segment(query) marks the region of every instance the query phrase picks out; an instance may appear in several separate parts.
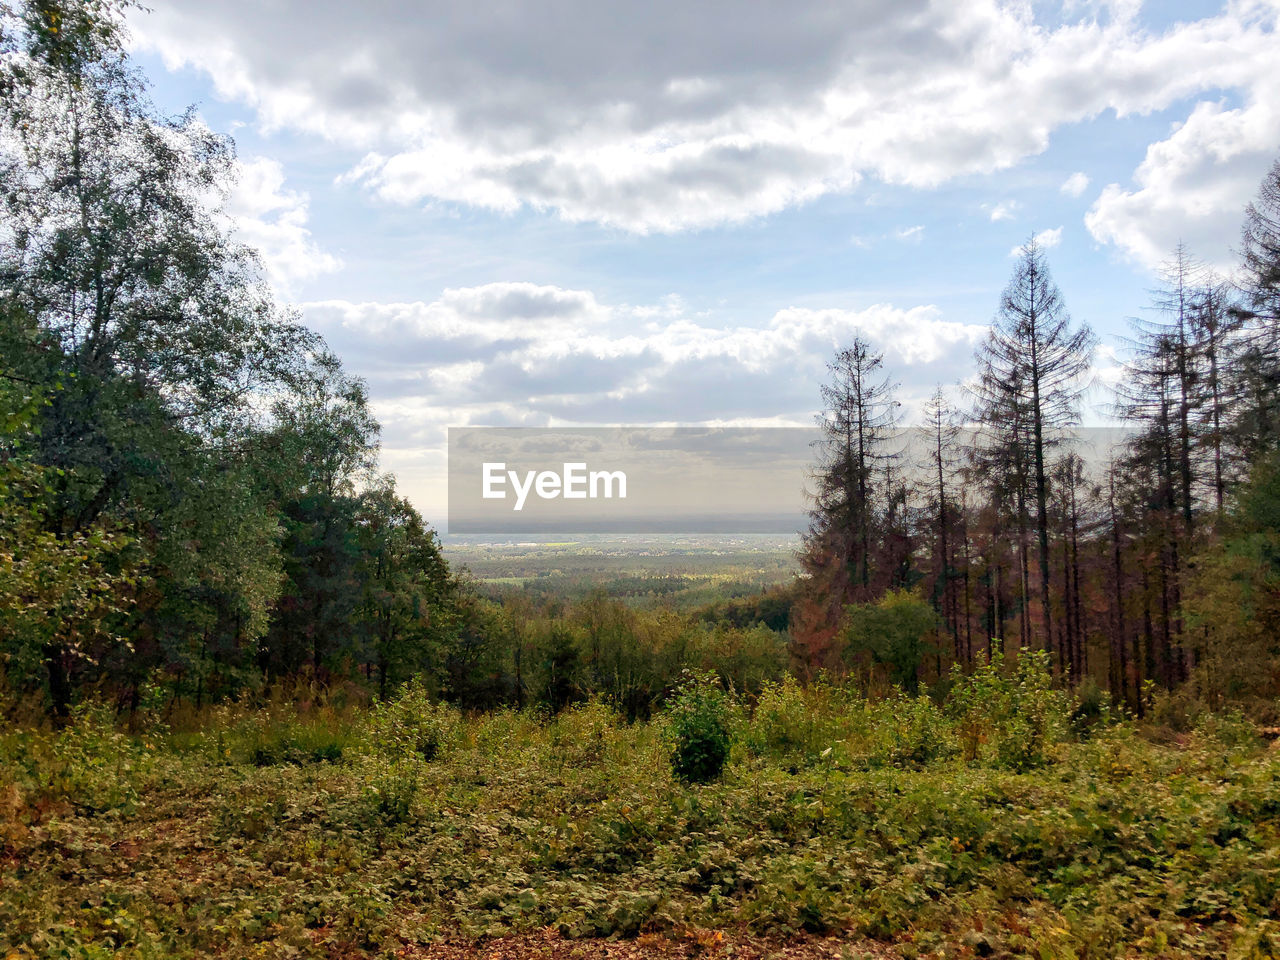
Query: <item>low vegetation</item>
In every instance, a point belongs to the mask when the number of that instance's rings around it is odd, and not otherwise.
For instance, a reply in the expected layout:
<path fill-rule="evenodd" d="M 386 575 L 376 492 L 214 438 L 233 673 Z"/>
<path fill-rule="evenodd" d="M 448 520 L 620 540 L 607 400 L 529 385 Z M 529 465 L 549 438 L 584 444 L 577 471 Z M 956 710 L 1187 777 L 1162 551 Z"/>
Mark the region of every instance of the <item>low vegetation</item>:
<path fill-rule="evenodd" d="M 1280 758 L 1239 715 L 1204 713 L 1186 730 L 1137 725 L 1093 692 L 1073 697 L 1050 687 L 1043 657 L 1028 654 L 955 679 L 948 697 L 865 699 L 844 684 L 772 682 L 749 704 L 706 677 L 689 676 L 670 707 L 650 722 L 631 724 L 597 700 L 553 714 L 505 709 L 469 717 L 429 700 L 416 684 L 372 708 L 343 702 L 343 694 L 302 691 L 261 706 L 221 706 L 163 722 L 140 713 L 127 733 L 104 707 L 82 707 L 64 730 L 9 730 L 0 740 L 0 957 L 403 956 L 444 937 L 683 938 L 712 953 L 742 935 L 836 935 L 853 955 L 1265 957 L 1280 943 Z"/>

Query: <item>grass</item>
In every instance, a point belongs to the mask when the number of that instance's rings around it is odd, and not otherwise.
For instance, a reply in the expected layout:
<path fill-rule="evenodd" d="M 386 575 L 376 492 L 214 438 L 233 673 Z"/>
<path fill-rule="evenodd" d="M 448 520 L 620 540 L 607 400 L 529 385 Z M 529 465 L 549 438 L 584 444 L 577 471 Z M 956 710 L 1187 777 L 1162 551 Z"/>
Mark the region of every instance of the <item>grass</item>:
<path fill-rule="evenodd" d="M 219 709 L 201 715 L 199 730 L 119 732 L 102 710 L 89 709 L 66 731 L 11 730 L 0 736 L 0 957 L 397 956 L 445 939 L 547 934 L 563 939 L 694 936 L 712 953 L 737 936 L 824 934 L 900 956 L 1155 957 L 1263 957 L 1280 947 L 1280 808 L 1280 751 L 1268 750 L 1237 717 L 1212 718 L 1170 744 L 1151 743 L 1132 722 L 1114 718 L 1074 727 L 1070 702 L 1047 690 L 1048 720 L 1037 730 L 1004 722 L 989 701 L 866 701 L 836 687 L 771 687 L 753 712 L 737 706 L 729 763 L 719 780 L 700 786 L 672 778 L 670 729 L 661 721 L 627 726 L 601 704 L 585 704 L 555 717 L 505 711 L 465 719 L 414 691 L 375 711 Z M 1012 749 L 1003 741 L 1040 737 L 1035 751 Z"/>

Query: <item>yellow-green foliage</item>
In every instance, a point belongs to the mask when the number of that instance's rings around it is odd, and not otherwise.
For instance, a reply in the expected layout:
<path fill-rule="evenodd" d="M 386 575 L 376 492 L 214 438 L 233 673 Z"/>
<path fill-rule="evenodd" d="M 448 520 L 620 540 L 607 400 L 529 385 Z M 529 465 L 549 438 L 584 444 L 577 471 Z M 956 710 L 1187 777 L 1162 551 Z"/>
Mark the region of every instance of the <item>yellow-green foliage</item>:
<path fill-rule="evenodd" d="M 1084 740 L 1071 730 L 1071 699 L 1042 688 L 1029 656 L 1025 664 L 958 682 L 949 703 L 897 696 L 872 702 L 827 684 L 767 686 L 749 719 L 730 698 L 724 705 L 740 743 L 715 782 L 691 785 L 672 775 L 665 720 L 630 725 L 597 701 L 555 716 L 507 710 L 464 718 L 410 689 L 387 705 L 332 713 L 349 738 L 340 758 L 254 763 L 253 743 L 308 740 L 318 707 L 301 710 L 292 722 L 278 704 L 258 733 L 251 712 L 236 707 L 203 713 L 204 734 L 119 731 L 103 709 L 87 710 L 68 731 L 0 731 L 0 956 L 143 957 L 394 955 L 439 937 L 557 929 L 569 937 L 740 927 L 782 935 L 808 929 L 883 939 L 916 956 L 1101 957 L 1266 957 L 1280 904 L 1280 751 L 1266 750 L 1239 715 L 1205 715 L 1178 745 L 1155 745 L 1129 720 L 1096 724 Z M 986 731 L 974 758 L 965 758 L 963 724 L 973 719 Z M 1013 718 L 1025 708 L 1042 737 L 1031 741 Z M 1038 741 L 1038 762 L 1024 761 Z"/>
<path fill-rule="evenodd" d="M 360 770 L 365 781 L 366 797 L 385 821 L 393 823 L 409 819 L 420 793 L 426 766 L 441 760 L 458 745 L 462 731 L 461 717 L 454 707 L 430 700 L 423 683 L 412 680 L 391 700 L 375 704 L 366 724 L 361 741 Z"/>
<path fill-rule="evenodd" d="M 948 712 L 953 719 L 961 753 L 966 760 L 981 760 L 1020 771 L 1042 766 L 1047 762 L 1053 745 L 1063 739 L 1069 731 L 1073 702 L 1065 692 L 1054 687 L 1047 653 L 1023 648 L 1013 663 L 1008 662 L 1002 650 L 996 648 L 989 663 L 981 664 L 967 677 L 956 668 L 948 701 Z"/>

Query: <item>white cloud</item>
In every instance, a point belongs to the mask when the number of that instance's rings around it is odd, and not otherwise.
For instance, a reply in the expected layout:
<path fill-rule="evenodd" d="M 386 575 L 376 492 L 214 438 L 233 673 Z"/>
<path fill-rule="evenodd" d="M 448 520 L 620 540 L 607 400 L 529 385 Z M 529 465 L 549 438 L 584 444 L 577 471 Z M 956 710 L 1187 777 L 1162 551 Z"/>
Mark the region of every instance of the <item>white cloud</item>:
<path fill-rule="evenodd" d="M 1060 245 L 1063 227 L 1058 227 L 1041 231 L 1035 234 L 1032 239 L 1036 245 L 1043 249 L 1049 249 Z M 1017 257 L 1022 255 L 1024 244 L 1020 244 L 1012 247 L 1009 253 L 1009 257 Z"/>
<path fill-rule="evenodd" d="M 925 228 L 924 225 L 915 225 L 910 227 L 899 228 L 895 232 L 896 238 L 902 241 L 918 243 L 922 240 Z"/>
<path fill-rule="evenodd" d="M 1090 178 L 1082 171 L 1076 171 L 1071 174 L 1063 183 L 1060 188 L 1060 192 L 1072 197 L 1080 197 L 1087 188 L 1090 182 Z"/>
<path fill-rule="evenodd" d="M 220 94 L 252 105 L 264 128 L 307 131 L 367 154 L 347 178 L 392 202 L 445 201 L 504 211 L 526 207 L 639 232 L 680 230 L 756 217 L 853 187 L 865 178 L 926 188 L 957 176 L 1003 170 L 1045 149 L 1054 130 L 1110 110 L 1121 116 L 1163 109 L 1206 91 L 1253 90 L 1274 70 L 1277 6 L 1255 0 L 1233 2 L 1219 15 L 1154 33 L 1140 27 L 1134 2 L 1076 4 L 1071 22 L 1040 25 L 1023 4 L 870 0 L 851 8 L 821 0 L 754 8 L 748 17 L 737 5 L 654 0 L 607 4 L 569 0 L 552 8 L 516 4 L 496 16 L 484 4 L 450 5 L 448 15 L 394 0 L 375 0 L 358 11 L 340 2 L 174 1 L 132 19 L 140 42 L 173 65 L 191 64 L 210 73 Z"/>
<path fill-rule="evenodd" d="M 369 379 L 375 410 L 385 424 L 384 443 L 392 449 L 425 447 L 442 440 L 441 425 L 494 422 L 560 423 L 810 421 L 830 357 L 860 333 L 886 353 L 886 363 L 904 383 L 904 398 L 912 402 L 965 366 L 987 328 L 945 319 L 933 305 L 904 308 L 878 304 L 859 310 L 791 307 L 777 312 L 758 326 L 715 325 L 704 318 L 690 317 L 678 297 L 651 305 L 601 304 L 591 292 L 525 283 L 503 282 L 446 291 L 435 301 L 391 304 L 330 301 L 305 304 L 306 321 L 326 336 L 352 371 Z"/>
<path fill-rule="evenodd" d="M 1106 186 L 1085 217 L 1085 224 L 1098 242 L 1114 244 L 1130 258 L 1151 268 L 1165 260 L 1179 242 L 1185 243 L 1194 255 L 1223 271 L 1231 269 L 1234 260 L 1231 251 L 1238 240 L 1245 205 L 1252 199 L 1280 144 L 1280 81 L 1274 75 L 1269 86 L 1244 106 L 1230 109 L 1220 102 L 1201 102 L 1168 138 L 1151 145 L 1134 175 L 1136 189 L 1127 189 L 1116 183 Z"/>
<path fill-rule="evenodd" d="M 906 423 L 913 422 L 936 384 L 950 385 L 972 369 L 973 352 L 987 334 L 988 326 L 949 320 L 936 306 L 876 304 L 859 309 L 787 307 L 751 326 L 691 316 L 678 296 L 643 305 L 602 303 L 592 292 L 524 282 L 498 282 L 445 291 L 436 300 L 404 303 L 315 302 L 303 305 L 305 319 L 339 351 L 348 370 L 369 380 L 373 410 L 383 424 L 384 463 L 400 475 L 402 488 L 425 504 L 435 503 L 444 468 L 442 452 L 448 426 L 474 425 L 742 424 L 808 426 L 820 404 L 818 390 L 833 354 L 859 334 L 884 353 L 886 373 L 899 383 Z M 1098 345 L 1086 421 L 1104 421 L 1109 388 L 1124 375 L 1123 363 L 1112 346 Z"/>
<path fill-rule="evenodd" d="M 296 283 L 339 269 L 342 262 L 317 247 L 308 228 L 308 199 L 306 195 L 285 188 L 283 167 L 276 161 L 265 157 L 239 163 L 237 180 L 226 201 L 225 212 L 233 221 L 238 240 L 258 250 L 267 278 L 283 293 L 288 294 Z"/>
<path fill-rule="evenodd" d="M 990 219 L 993 223 L 1013 219 L 1016 211 L 1019 209 L 1020 205 L 1017 201 L 1011 200 L 992 204 L 984 204 L 983 209 L 987 211 Z"/>

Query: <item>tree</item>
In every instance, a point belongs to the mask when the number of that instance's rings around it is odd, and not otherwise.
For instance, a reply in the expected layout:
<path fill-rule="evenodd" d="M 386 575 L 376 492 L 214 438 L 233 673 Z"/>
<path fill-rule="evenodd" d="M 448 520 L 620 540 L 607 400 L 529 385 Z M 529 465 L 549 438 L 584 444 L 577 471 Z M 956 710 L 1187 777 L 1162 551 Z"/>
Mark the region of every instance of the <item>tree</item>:
<path fill-rule="evenodd" d="M 148 674 L 163 669 L 175 691 L 203 699 L 251 681 L 259 668 L 274 673 L 354 662 L 361 648 L 361 614 L 371 608 L 362 576 L 388 585 L 402 574 L 359 555 L 366 547 L 385 560 L 388 544 L 362 541 L 360 487 L 374 475 L 378 433 L 362 382 L 347 375 L 321 339 L 275 302 L 253 251 L 235 241 L 223 208 L 236 172 L 233 142 L 209 130 L 192 110 L 173 118 L 158 114 L 126 53 L 122 22 L 129 0 L 33 0 L 0 7 L 0 290 L 8 370 L 44 399 L 33 411 L 24 456 L 41 480 L 25 487 L 23 520 L 10 525 L 25 554 L 119 535 L 115 568 L 133 570 L 126 603 L 95 618 L 99 632 L 128 639 L 89 658 L 82 636 L 49 631 L 43 654 L 56 713 L 65 713 L 75 683 L 100 679 L 127 689 L 133 701 Z M 416 577 L 432 579 L 430 532 L 414 529 L 404 563 L 424 562 Z M 11 337 L 10 318 L 21 316 L 34 333 Z"/>
<path fill-rule="evenodd" d="M 890 681 L 912 694 L 917 693 L 919 667 L 925 658 L 936 651 L 932 638 L 938 626 L 937 611 L 911 590 L 889 590 L 878 600 L 872 603 L 851 604 L 846 607 L 842 635 L 848 655 L 855 656 L 862 652 L 870 653 L 874 663 L 888 668 Z"/>
<path fill-rule="evenodd" d="M 1241 269 L 1243 276 L 1241 284 L 1249 314 L 1260 323 L 1272 338 L 1280 335 L 1280 159 L 1276 159 L 1261 182 L 1255 199 L 1247 206 L 1242 230 Z"/>
<path fill-rule="evenodd" d="M 956 659 L 971 655 L 971 651 L 962 648 L 957 624 L 958 618 L 951 587 L 952 565 L 949 541 L 954 512 L 949 486 L 955 466 L 956 450 L 960 431 L 954 411 L 948 402 L 942 387 L 938 386 L 925 406 L 920 434 L 927 445 L 926 465 L 933 490 L 935 561 L 936 575 L 934 593 L 939 610 L 952 635 Z"/>
<path fill-rule="evenodd" d="M 389 684 L 439 667 L 439 645 L 450 622 L 448 603 L 453 585 L 436 537 L 410 503 L 397 495 L 391 478 L 383 478 L 360 496 L 355 518 L 359 549 L 357 578 L 363 588 L 360 616 L 370 641 L 370 653 L 378 671 L 378 696 L 385 699 Z"/>
<path fill-rule="evenodd" d="M 839 351 L 828 367 L 832 380 L 820 388 L 823 408 L 817 419 L 822 436 L 817 445 L 818 465 L 809 525 L 802 548 L 801 563 L 806 575 L 804 594 L 793 617 L 797 648 L 806 650 L 802 657 L 810 668 L 838 665 L 838 652 L 832 646 L 840 623 L 842 605 L 852 599 L 869 599 L 883 528 L 876 503 L 883 503 L 887 515 L 890 505 L 887 489 L 881 489 L 876 479 L 891 477 L 886 468 L 894 457 L 886 448 L 897 420 L 896 385 L 882 374 L 883 358 L 858 334 L 850 346 Z"/>
<path fill-rule="evenodd" d="M 1192 334 L 1201 368 L 1201 389 L 1196 411 L 1196 440 L 1201 453 L 1209 459 L 1211 474 L 1210 480 L 1217 522 L 1224 519 L 1227 486 L 1235 471 L 1233 465 L 1236 451 L 1230 432 L 1232 416 L 1231 379 L 1239 344 L 1239 311 L 1232 308 L 1229 285 L 1211 272 L 1206 272 L 1195 302 L 1191 318 Z"/>
<path fill-rule="evenodd" d="M 849 581 L 865 595 L 870 590 L 873 559 L 874 500 L 877 492 L 873 487 L 877 466 L 891 456 L 885 448 L 898 417 L 898 403 L 893 397 L 897 386 L 882 375 L 883 357 L 858 335 L 851 346 L 840 350 L 828 367 L 833 380 L 821 388 L 823 411 L 818 420 L 823 436 L 820 452 L 820 472 L 812 519 L 812 535 L 832 541 Z"/>
<path fill-rule="evenodd" d="M 113 630 L 114 623 L 132 601 L 132 568 L 122 556 L 129 545 L 128 538 L 113 527 L 98 523 L 68 535 L 58 535 L 47 530 L 47 495 L 51 475 L 32 458 L 39 441 L 35 427 L 41 409 L 50 401 L 26 360 L 42 335 L 22 312 L 9 307 L 0 313 L 0 453 L 0 674 L 17 687 L 34 687 L 33 678 L 43 677 L 55 718 L 66 720 L 71 700 L 70 677 L 75 666 L 96 661 L 126 643 Z"/>
<path fill-rule="evenodd" d="M 1003 296 L 991 333 L 976 354 L 979 367 L 977 394 L 982 420 L 993 423 L 992 413 L 1012 412 L 1012 426 L 1025 425 L 1035 503 L 1041 598 L 1045 649 L 1051 650 L 1051 582 L 1049 558 L 1047 451 L 1062 441 L 1057 432 L 1078 422 L 1078 403 L 1085 386 L 1084 378 L 1089 369 L 1095 337 L 1085 324 L 1074 328 L 1038 243 L 1031 237 L 1021 249 L 1017 266 Z"/>
<path fill-rule="evenodd" d="M 1237 433 L 1247 458 L 1252 462 L 1280 445 L 1280 162 L 1278 158 L 1261 182 L 1256 198 L 1246 207 L 1242 236 L 1239 288 L 1242 302 L 1232 311 L 1241 328 L 1242 345 L 1236 371 L 1238 419 Z"/>

